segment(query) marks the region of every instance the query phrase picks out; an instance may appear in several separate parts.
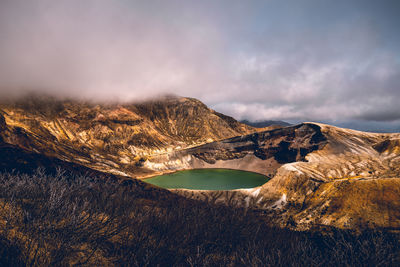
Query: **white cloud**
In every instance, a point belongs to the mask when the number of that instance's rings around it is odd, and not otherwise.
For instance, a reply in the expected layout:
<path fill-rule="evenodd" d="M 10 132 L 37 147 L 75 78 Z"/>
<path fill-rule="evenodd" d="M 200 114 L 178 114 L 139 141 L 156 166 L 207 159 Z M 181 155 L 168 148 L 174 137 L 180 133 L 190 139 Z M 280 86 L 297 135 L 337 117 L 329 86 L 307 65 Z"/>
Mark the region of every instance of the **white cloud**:
<path fill-rule="evenodd" d="M 399 40 L 396 36 L 400 19 L 391 13 L 394 4 L 387 0 L 378 3 L 374 1 L 308 1 L 286 5 L 279 1 L 255 1 L 251 3 L 240 1 L 108 1 L 104 0 L 70 1 L 39 0 L 35 1 L 3 0 L 0 4 L 0 88 L 2 95 L 17 94 L 27 89 L 31 89 L 65 95 L 99 99 L 135 100 L 165 93 L 171 93 L 199 98 L 217 110 L 239 118 L 261 119 L 326 120 L 352 119 L 379 120 L 395 119 L 400 110 L 397 100 L 400 95 L 400 73 Z"/>

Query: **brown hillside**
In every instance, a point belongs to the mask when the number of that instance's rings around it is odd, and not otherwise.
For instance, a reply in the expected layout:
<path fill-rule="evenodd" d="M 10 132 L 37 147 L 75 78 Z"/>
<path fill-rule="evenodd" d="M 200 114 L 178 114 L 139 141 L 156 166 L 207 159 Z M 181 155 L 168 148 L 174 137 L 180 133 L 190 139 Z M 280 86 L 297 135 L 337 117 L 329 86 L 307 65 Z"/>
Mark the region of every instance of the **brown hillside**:
<path fill-rule="evenodd" d="M 99 104 L 75 101 L 33 96 L 16 101 L 4 103 L 0 106 L 0 114 L 2 122 L 1 136 L 5 142 L 15 145 L 27 150 L 41 153 L 68 161 L 79 163 L 99 170 L 124 175 L 134 176 L 140 173 L 152 172 L 141 167 L 143 161 L 150 157 L 199 145 L 230 137 L 237 136 L 254 132 L 254 128 L 240 123 L 232 118 L 213 111 L 199 101 L 191 98 L 169 97 L 137 104 Z"/>
<path fill-rule="evenodd" d="M 41 154 L 55 159 L 82 165 L 93 169 L 131 177 L 145 177 L 184 169 L 203 168 L 228 168 L 258 172 L 271 177 L 270 181 L 259 188 L 222 192 L 187 190 L 173 190 L 177 193 L 187 197 L 222 203 L 227 202 L 256 209 L 269 216 L 276 225 L 307 229 L 322 226 L 357 229 L 366 227 L 400 229 L 400 141 L 400 134 L 367 133 L 320 124 L 308 123 L 261 132 L 240 123 L 231 118 L 213 111 L 196 99 L 169 97 L 143 103 L 129 104 L 97 104 L 75 101 L 34 98 L 2 104 L 0 111 L 0 136 L 6 150 L 13 146 L 28 152 Z M 4 161 L 7 166 L 13 163 Z"/>

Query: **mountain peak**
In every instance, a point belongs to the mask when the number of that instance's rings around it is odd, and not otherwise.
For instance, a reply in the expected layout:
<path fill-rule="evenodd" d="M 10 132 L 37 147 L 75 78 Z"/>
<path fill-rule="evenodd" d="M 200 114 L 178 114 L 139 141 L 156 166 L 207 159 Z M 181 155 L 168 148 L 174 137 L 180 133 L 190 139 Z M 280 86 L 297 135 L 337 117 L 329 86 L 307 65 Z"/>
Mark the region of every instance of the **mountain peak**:
<path fill-rule="evenodd" d="M 32 151 L 38 151 L 44 154 L 70 160 L 103 171 L 121 171 L 132 176 L 137 175 L 136 164 L 140 165 L 139 159 L 146 158 L 172 151 L 178 150 L 249 133 L 255 132 L 254 128 L 242 124 L 230 117 L 216 112 L 197 99 L 174 96 L 167 96 L 138 103 L 90 103 L 78 100 L 64 99 L 45 96 L 33 96 L 14 100 L 0 105 L 0 111 L 3 115 L 6 124 L 0 134 L 5 141 Z"/>

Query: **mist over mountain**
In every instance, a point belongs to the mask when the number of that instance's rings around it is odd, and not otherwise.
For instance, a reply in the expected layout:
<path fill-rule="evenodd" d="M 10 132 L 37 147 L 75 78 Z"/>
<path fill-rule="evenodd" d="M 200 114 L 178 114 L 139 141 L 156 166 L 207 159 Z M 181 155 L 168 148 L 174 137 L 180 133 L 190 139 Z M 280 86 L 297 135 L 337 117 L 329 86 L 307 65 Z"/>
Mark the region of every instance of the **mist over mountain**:
<path fill-rule="evenodd" d="M 180 0 L 157 1 L 127 0 L 0 0 L 0 266 L 400 266 L 400 40 L 400 2 L 395 0 L 306 0 L 302 1 Z"/>
<path fill-rule="evenodd" d="M 171 96 L 133 103 L 108 103 L 57 98 L 57 97 L 32 96 L 2 101 L 0 105 L 0 196 L 0 263 L 5 265 L 32 264 L 47 265 L 87 263 L 103 266 L 113 264 L 186 264 L 193 262 L 221 265 L 258 262 L 283 262 L 289 265 L 297 264 L 298 258 L 290 254 L 301 253 L 303 262 L 328 262 L 334 265 L 345 263 L 372 263 L 394 265 L 398 263 L 398 236 L 391 232 L 400 228 L 399 187 L 400 134 L 367 133 L 318 123 L 303 123 L 287 127 L 254 128 L 209 108 L 197 99 Z M 140 179 L 184 170 L 188 171 L 200 168 L 213 170 L 221 168 L 259 173 L 265 176 L 265 183 L 254 188 L 217 191 L 213 190 L 166 189 L 151 185 Z M 193 258 L 192 248 L 203 251 Z"/>
<path fill-rule="evenodd" d="M 241 123 L 230 117 L 214 111 L 196 99 L 172 96 L 162 97 L 142 102 L 126 103 L 87 102 L 83 101 L 36 95 L 31 95 L 27 97 L 4 101 L 0 105 L 0 117 L 7 126 L 0 135 L 4 141 L 31 151 L 39 152 L 49 156 L 65 159 L 95 169 L 135 177 L 152 171 L 139 167 L 150 157 L 236 136 L 256 132 L 255 128 Z"/>
<path fill-rule="evenodd" d="M 197 98 L 219 112 L 241 120 L 246 118 L 252 121 L 262 120 L 346 122 L 353 121 L 380 124 L 382 129 L 399 125 L 400 111 L 397 105 L 400 67 L 398 58 L 400 43 L 397 32 L 400 24 L 398 15 L 399 3 L 393 0 L 373 1 L 311 1 L 283 3 L 279 1 L 255 1 L 250 4 L 239 1 L 171 1 L 165 2 L 127 1 L 56 1 L 41 0 L 35 1 L 5 0 L 0 2 L 0 34 L 2 38 L 0 50 L 0 97 L 19 95 L 28 91 L 91 100 L 139 101 L 170 93 Z"/>

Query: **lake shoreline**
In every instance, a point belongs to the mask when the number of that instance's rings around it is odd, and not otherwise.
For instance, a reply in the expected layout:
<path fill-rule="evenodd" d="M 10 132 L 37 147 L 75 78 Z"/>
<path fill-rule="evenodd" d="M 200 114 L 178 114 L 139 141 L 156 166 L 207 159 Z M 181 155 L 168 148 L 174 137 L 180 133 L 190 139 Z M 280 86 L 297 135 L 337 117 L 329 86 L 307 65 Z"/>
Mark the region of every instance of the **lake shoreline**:
<path fill-rule="evenodd" d="M 268 176 L 254 172 L 233 169 L 215 168 L 200 168 L 196 169 L 189 169 L 172 172 L 167 174 L 157 175 L 150 178 L 143 179 L 143 181 L 156 186 L 167 189 L 211 190 L 226 190 L 251 189 L 260 186 L 266 183 L 270 180 Z"/>
<path fill-rule="evenodd" d="M 144 181 L 147 179 L 150 179 L 159 176 L 168 175 L 173 174 L 178 172 L 196 170 L 217 170 L 221 169 L 222 170 L 226 170 L 239 171 L 252 173 L 262 175 L 270 179 L 269 177 L 259 172 L 253 171 L 244 170 L 240 169 L 228 168 L 189 168 L 191 169 L 186 169 L 168 170 L 164 171 L 159 174 L 153 174 L 150 176 L 139 176 L 134 178 L 137 179 Z"/>

